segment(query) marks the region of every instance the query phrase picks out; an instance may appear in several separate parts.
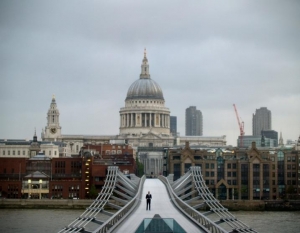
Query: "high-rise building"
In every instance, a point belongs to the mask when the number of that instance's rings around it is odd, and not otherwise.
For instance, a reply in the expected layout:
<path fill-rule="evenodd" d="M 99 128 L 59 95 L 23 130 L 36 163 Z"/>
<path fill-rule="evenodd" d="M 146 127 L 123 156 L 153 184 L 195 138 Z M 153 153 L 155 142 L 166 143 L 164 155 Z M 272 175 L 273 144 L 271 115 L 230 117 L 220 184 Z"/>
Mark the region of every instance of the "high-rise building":
<path fill-rule="evenodd" d="M 260 109 L 256 109 L 256 111 L 254 115 L 253 113 L 252 126 L 253 136 L 261 136 L 261 131 L 264 130 L 272 130 L 271 111 L 269 110 L 265 107 L 261 107 Z"/>
<path fill-rule="evenodd" d="M 170 133 L 174 136 L 178 135 L 177 134 L 177 117 L 175 116 L 170 116 Z"/>
<path fill-rule="evenodd" d="M 278 145 L 278 132 L 273 130 L 262 130 L 261 132 L 261 136 L 262 135 L 267 138 L 269 138 L 275 140 L 274 142 L 275 142 L 274 146 L 277 147 Z"/>
<path fill-rule="evenodd" d="M 196 106 L 190 106 L 190 107 L 186 109 L 185 129 L 185 135 L 188 136 L 202 136 L 203 134 L 203 117 L 201 111 L 196 109 Z"/>

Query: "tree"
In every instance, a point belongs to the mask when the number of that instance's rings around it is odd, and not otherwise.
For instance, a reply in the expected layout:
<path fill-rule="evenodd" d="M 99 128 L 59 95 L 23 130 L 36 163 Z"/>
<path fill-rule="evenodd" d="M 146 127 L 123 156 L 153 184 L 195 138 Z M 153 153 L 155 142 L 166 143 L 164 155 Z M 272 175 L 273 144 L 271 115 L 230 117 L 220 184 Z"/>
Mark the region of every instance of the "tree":
<path fill-rule="evenodd" d="M 96 188 L 95 189 L 95 185 L 92 185 L 89 191 L 89 197 L 92 198 L 96 198 L 98 194 L 98 192 Z"/>
<path fill-rule="evenodd" d="M 140 163 L 138 158 L 137 156 L 136 160 L 137 174 L 135 174 L 139 177 L 142 177 L 144 174 L 144 166 L 141 162 Z"/>

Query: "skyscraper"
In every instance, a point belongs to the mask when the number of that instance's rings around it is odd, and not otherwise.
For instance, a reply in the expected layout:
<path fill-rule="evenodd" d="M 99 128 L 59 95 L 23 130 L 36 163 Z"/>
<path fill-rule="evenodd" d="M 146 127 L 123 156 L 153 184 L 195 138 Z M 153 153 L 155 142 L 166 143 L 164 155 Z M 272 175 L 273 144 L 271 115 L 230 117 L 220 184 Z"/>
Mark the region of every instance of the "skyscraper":
<path fill-rule="evenodd" d="M 272 128 L 271 115 L 271 111 L 269 110 L 265 107 L 261 107 L 260 109 L 256 109 L 255 115 L 254 113 L 253 115 L 252 124 L 253 136 L 261 136 L 261 131 L 264 130 L 271 130 Z"/>
<path fill-rule="evenodd" d="M 177 117 L 175 116 L 170 116 L 170 133 L 174 136 L 178 135 L 177 134 Z"/>
<path fill-rule="evenodd" d="M 185 129 L 185 135 L 188 136 L 202 136 L 203 134 L 203 117 L 201 111 L 196 109 L 196 106 L 190 106 L 190 107 L 186 109 Z"/>

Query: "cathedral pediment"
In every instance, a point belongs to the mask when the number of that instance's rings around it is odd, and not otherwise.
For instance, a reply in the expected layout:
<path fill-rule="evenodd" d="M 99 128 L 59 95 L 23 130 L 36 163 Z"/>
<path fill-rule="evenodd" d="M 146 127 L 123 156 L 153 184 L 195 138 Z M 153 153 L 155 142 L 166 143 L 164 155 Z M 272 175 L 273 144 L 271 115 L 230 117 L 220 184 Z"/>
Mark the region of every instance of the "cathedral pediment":
<path fill-rule="evenodd" d="M 154 133 L 150 132 L 146 134 L 141 136 L 140 139 L 161 139 L 163 138 L 158 135 Z"/>

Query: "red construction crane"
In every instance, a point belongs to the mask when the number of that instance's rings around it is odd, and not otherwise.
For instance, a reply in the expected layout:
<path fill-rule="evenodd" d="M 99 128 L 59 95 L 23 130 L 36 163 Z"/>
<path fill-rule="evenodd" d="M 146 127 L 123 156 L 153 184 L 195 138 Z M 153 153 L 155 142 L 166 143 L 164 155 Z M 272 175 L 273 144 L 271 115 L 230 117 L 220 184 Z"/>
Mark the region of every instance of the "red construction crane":
<path fill-rule="evenodd" d="M 245 135 L 244 128 L 244 124 L 243 120 L 241 123 L 240 121 L 240 117 L 239 117 L 237 109 L 235 104 L 233 104 L 235 111 L 239 127 L 240 131 L 240 143 L 239 147 L 243 147 L 243 135 Z"/>

